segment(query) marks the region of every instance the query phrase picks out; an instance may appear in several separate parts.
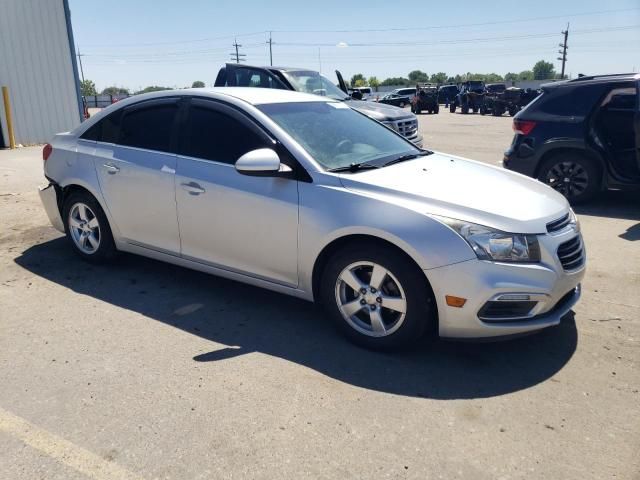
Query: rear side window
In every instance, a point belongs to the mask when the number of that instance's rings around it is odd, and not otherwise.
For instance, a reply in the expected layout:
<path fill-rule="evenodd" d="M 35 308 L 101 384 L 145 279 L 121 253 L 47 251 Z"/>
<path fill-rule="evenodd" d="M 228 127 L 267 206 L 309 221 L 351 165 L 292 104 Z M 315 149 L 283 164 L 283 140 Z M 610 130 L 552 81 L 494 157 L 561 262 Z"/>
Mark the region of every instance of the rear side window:
<path fill-rule="evenodd" d="M 190 109 L 190 117 L 185 134 L 185 143 L 183 155 L 230 164 L 234 164 L 239 157 L 252 150 L 274 146 L 269 145 L 254 131 L 238 120 L 230 116 L 213 109 L 202 106 L 192 105 Z"/>
<path fill-rule="evenodd" d="M 177 115 L 178 109 L 177 103 L 165 103 L 143 107 L 139 107 L 126 111 L 121 123 L 119 144 L 134 147 L 167 152 L 171 152 L 171 141 L 174 123 Z"/>
<path fill-rule="evenodd" d="M 577 116 L 581 117 L 585 116 L 590 112 L 602 90 L 601 86 L 596 85 L 579 88 L 559 88 L 544 95 L 539 102 L 536 102 L 537 110 L 548 114 L 566 116 Z"/>
<path fill-rule="evenodd" d="M 81 138 L 87 140 L 91 140 L 109 143 L 117 143 L 118 131 L 123 111 L 123 109 L 119 109 L 98 122 L 81 135 Z"/>

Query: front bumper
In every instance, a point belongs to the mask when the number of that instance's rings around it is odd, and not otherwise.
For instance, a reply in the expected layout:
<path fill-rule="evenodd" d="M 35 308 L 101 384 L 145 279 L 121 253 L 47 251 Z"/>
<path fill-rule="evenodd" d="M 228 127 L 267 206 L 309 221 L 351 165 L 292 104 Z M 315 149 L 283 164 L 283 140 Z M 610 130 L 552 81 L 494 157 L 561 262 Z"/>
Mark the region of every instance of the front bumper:
<path fill-rule="evenodd" d="M 57 192 L 54 184 L 50 183 L 39 188 L 39 195 L 51 224 L 57 230 L 63 233 L 65 233 L 64 227 L 58 205 Z"/>
<path fill-rule="evenodd" d="M 516 335 L 534 331 L 559 324 L 562 317 L 567 314 L 578 301 L 581 295 L 580 283 L 585 273 L 585 265 L 574 271 L 564 271 L 555 255 L 544 255 L 541 263 L 531 264 L 514 264 L 472 260 L 425 271 L 433 289 L 438 309 L 440 336 L 454 338 L 483 338 Z M 538 302 L 529 315 L 516 318 L 492 319 L 481 319 L 479 314 L 486 303 L 505 295 L 527 295 Z M 545 243 L 552 243 L 552 251 L 568 237 L 577 235 L 573 232 L 566 232 L 565 234 L 545 239 Z M 447 295 L 465 298 L 466 302 L 462 308 L 448 306 L 445 299 Z"/>

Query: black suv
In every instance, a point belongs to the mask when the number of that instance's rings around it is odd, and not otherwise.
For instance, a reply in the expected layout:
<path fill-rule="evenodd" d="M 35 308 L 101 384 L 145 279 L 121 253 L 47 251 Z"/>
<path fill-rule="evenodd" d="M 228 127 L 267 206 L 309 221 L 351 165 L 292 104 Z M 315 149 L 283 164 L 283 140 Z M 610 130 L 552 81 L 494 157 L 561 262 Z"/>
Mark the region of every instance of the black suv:
<path fill-rule="evenodd" d="M 618 75 L 586 76 L 572 80 L 543 85 L 541 94 L 524 109 L 514 117 L 513 127 L 515 134 L 511 145 L 504 155 L 503 163 L 506 168 L 537 178 L 566 196 L 571 203 L 585 202 L 605 188 L 628 189 L 640 187 L 640 107 L 639 102 L 640 74 L 616 74 Z"/>
<path fill-rule="evenodd" d="M 394 106 L 376 102 L 361 100 L 362 95 L 349 96 L 347 87 L 339 71 L 336 72 L 340 88 L 336 86 L 328 79 L 316 71 L 300 68 L 291 68 L 267 66 L 263 67 L 227 63 L 218 73 L 215 83 L 215 87 L 232 86 L 285 89 L 325 96 L 344 102 L 352 108 L 369 117 L 382 123 L 402 135 L 421 148 L 423 143 L 423 138 L 418 129 L 418 121 L 415 115 L 403 109 Z"/>

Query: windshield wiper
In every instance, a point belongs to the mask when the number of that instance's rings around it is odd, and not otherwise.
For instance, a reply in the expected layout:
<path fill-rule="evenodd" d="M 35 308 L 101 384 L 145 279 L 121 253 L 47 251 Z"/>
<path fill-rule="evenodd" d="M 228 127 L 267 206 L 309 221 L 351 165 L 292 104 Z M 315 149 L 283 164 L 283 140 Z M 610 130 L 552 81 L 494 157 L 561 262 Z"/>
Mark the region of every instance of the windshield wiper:
<path fill-rule="evenodd" d="M 434 153 L 430 151 L 424 150 L 418 153 L 406 154 L 391 160 L 383 164 L 382 167 L 384 167 L 398 163 L 414 159 L 420 157 L 429 155 Z"/>
<path fill-rule="evenodd" d="M 355 172 L 359 170 L 372 169 L 376 169 L 381 167 L 364 162 L 362 163 L 352 163 L 347 166 L 338 167 L 327 170 L 330 172 L 344 172 L 348 171 L 351 172 Z"/>

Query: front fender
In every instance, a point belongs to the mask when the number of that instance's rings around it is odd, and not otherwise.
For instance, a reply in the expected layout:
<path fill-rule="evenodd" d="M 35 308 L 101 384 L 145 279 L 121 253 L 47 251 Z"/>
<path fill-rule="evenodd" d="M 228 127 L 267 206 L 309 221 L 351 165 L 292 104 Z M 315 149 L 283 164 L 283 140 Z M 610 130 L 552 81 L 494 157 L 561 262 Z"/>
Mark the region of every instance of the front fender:
<path fill-rule="evenodd" d="M 407 253 L 423 271 L 476 258 L 475 254 L 464 240 L 450 228 L 421 212 L 418 205 L 413 208 L 401 205 L 359 192 L 339 188 L 300 183 L 299 253 L 299 271 L 300 287 L 306 291 L 311 291 L 314 265 L 321 252 L 334 241 L 353 235 L 366 235 L 387 241 Z"/>

